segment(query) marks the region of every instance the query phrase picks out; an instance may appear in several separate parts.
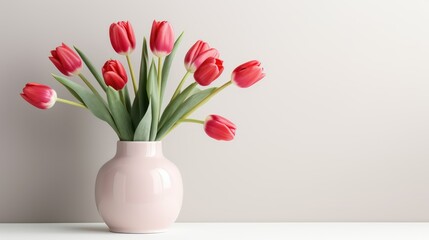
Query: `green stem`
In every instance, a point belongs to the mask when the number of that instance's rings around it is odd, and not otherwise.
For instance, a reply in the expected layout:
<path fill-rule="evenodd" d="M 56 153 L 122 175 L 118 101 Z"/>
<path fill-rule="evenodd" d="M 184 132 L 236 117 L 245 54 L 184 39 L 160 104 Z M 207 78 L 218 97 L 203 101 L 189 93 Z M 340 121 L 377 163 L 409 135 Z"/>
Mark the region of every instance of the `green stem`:
<path fill-rule="evenodd" d="M 221 91 L 233 83 L 232 82 L 231 80 L 220 86 L 222 87 L 217 88 L 210 94 L 194 107 L 187 113 L 180 118 L 171 128 L 171 129 L 167 131 L 164 135 L 159 138 L 160 141 L 166 136 L 173 130 L 185 119 L 194 112 L 200 107 L 206 103 L 214 96 Z"/>
<path fill-rule="evenodd" d="M 180 94 L 182 87 L 184 83 L 187 78 L 191 73 L 192 72 L 187 71 L 180 82 L 175 91 L 170 101 L 171 101 Z"/>
<path fill-rule="evenodd" d="M 184 119 L 180 121 L 183 122 L 187 122 L 191 123 L 204 124 L 205 121 L 201 120 L 193 119 Z"/>
<path fill-rule="evenodd" d="M 206 103 L 214 96 L 221 91 L 233 83 L 232 82 L 231 80 L 227 82 L 220 87 L 217 88 L 194 107 L 179 120 L 179 121 L 185 119 L 194 112 L 200 107 Z"/>
<path fill-rule="evenodd" d="M 128 53 L 126 56 L 126 57 L 130 72 L 132 80 L 134 91 L 136 95 L 137 93 L 137 88 L 138 90 L 137 86 L 134 73 L 133 69 L 129 55 Z"/>
<path fill-rule="evenodd" d="M 67 104 L 78 107 L 83 108 L 87 109 L 85 108 L 87 108 L 85 105 L 72 101 L 60 98 L 57 98 L 56 101 Z"/>
<path fill-rule="evenodd" d="M 159 121 L 159 119 L 161 111 L 162 98 L 161 94 L 162 84 L 162 61 L 161 57 L 158 57 L 158 82 L 159 100 L 158 113 L 158 117 L 157 121 Z"/>
<path fill-rule="evenodd" d="M 161 92 L 161 83 L 162 75 L 161 77 L 162 73 L 162 67 L 161 63 L 162 61 L 161 57 L 158 57 L 158 82 L 159 92 Z"/>
<path fill-rule="evenodd" d="M 78 75 L 90 89 L 96 96 L 100 101 L 104 103 L 104 100 L 98 92 L 94 87 L 87 79 L 82 73 L 79 73 Z"/>

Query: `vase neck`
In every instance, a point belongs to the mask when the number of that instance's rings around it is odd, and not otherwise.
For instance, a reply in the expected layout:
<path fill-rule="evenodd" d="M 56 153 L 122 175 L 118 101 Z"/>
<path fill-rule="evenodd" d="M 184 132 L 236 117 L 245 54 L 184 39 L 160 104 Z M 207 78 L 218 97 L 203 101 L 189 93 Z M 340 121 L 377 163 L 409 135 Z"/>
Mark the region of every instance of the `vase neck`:
<path fill-rule="evenodd" d="M 129 141 L 118 141 L 117 144 L 117 153 L 115 153 L 119 156 L 139 156 L 154 157 L 158 157 L 163 156 L 162 149 L 162 142 L 160 141 L 149 142 Z"/>

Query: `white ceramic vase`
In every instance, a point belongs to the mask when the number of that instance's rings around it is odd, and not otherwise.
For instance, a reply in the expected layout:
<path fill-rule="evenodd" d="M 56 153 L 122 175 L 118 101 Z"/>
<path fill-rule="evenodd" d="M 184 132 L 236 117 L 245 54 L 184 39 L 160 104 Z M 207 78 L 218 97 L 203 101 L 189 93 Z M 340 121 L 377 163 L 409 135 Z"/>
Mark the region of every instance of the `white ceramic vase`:
<path fill-rule="evenodd" d="M 173 224 L 178 216 L 182 205 L 183 191 L 183 187 L 181 175 L 177 167 L 170 161 L 163 156 L 162 147 L 162 142 L 143 142 L 119 141 L 117 144 L 117 150 L 116 155 L 112 159 L 102 166 L 97 176 L 95 192 L 97 208 L 101 216 L 109 228 L 112 232 L 135 233 L 147 233 L 164 232 Z"/>

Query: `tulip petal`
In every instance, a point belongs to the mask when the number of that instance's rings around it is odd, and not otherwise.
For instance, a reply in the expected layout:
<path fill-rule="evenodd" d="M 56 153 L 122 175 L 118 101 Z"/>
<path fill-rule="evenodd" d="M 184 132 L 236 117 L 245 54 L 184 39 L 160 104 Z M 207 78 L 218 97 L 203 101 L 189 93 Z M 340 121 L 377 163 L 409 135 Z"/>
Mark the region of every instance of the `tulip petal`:
<path fill-rule="evenodd" d="M 82 63 L 80 59 L 75 53 L 70 50 L 66 48 L 61 47 L 57 47 L 56 50 L 58 55 L 58 59 L 62 66 L 63 70 L 69 74 L 71 74 L 77 70 L 81 69 Z"/>
<path fill-rule="evenodd" d="M 102 74 L 105 80 L 106 84 L 106 85 L 110 86 L 116 90 L 121 90 L 125 85 L 125 83 L 121 77 L 116 73 L 112 71 L 109 71 Z"/>
<path fill-rule="evenodd" d="M 194 60 L 191 64 L 191 68 L 190 66 L 191 72 L 195 72 L 204 61 L 211 57 L 216 58 L 220 57 L 219 56 L 219 53 L 217 49 L 213 48 L 212 48 L 200 53 Z"/>
<path fill-rule="evenodd" d="M 70 76 L 78 73 L 82 67 L 82 62 L 80 58 L 73 50 L 69 48 L 66 44 L 62 43 L 62 45 L 51 51 L 51 56 L 49 58 L 58 69 L 61 72 L 65 75 Z"/>
<path fill-rule="evenodd" d="M 63 43 L 62 44 L 61 48 L 69 52 L 71 56 L 76 58 L 77 61 L 79 58 L 70 47 Z"/>
<path fill-rule="evenodd" d="M 232 74 L 231 78 L 233 83 L 235 83 L 238 87 L 245 88 L 249 87 L 251 86 L 265 77 L 265 73 L 263 73 L 263 69 L 260 62 L 256 60 L 253 60 L 242 64 L 235 68 Z"/>
<path fill-rule="evenodd" d="M 125 28 L 127 33 L 129 42 L 130 42 L 132 50 L 133 49 L 135 49 L 136 43 L 136 41 L 134 31 L 131 24 L 127 21 L 124 25 Z"/>
<path fill-rule="evenodd" d="M 153 53 L 155 50 L 155 43 L 157 36 L 158 22 L 155 20 L 154 20 L 152 25 L 150 39 L 150 48 Z"/>
<path fill-rule="evenodd" d="M 127 74 L 124 67 L 123 66 L 120 62 L 116 60 L 116 63 L 114 67 L 114 71 L 122 78 L 124 82 L 127 82 Z"/>
<path fill-rule="evenodd" d="M 158 57 L 162 57 L 166 56 L 172 52 L 174 45 L 174 33 L 172 28 L 170 24 L 166 21 L 158 22 L 154 21 L 152 27 L 150 41 L 150 47 L 153 53 Z"/>
<path fill-rule="evenodd" d="M 54 58 L 58 58 L 58 56 L 56 52 L 56 50 L 52 50 L 51 53 L 52 57 Z"/>
<path fill-rule="evenodd" d="M 131 47 L 130 41 L 129 41 L 127 32 L 126 31 L 124 27 L 118 24 L 114 23 L 110 25 L 109 33 L 112 46 L 117 53 L 122 54 L 126 54 L 130 51 Z"/>
<path fill-rule="evenodd" d="M 223 61 L 219 59 L 216 59 L 212 57 L 208 57 L 195 72 L 194 74 L 194 78 L 198 84 L 203 85 L 201 86 L 206 86 L 213 82 L 215 80 L 220 76 L 224 69 L 222 65 Z"/>
<path fill-rule="evenodd" d="M 208 119 L 212 119 L 213 120 L 221 123 L 225 125 L 229 128 L 233 130 L 234 133 L 236 129 L 236 125 L 234 123 L 227 119 L 223 117 L 218 115 L 213 114 L 209 116 Z"/>
<path fill-rule="evenodd" d="M 20 94 L 23 99 L 30 103 L 32 105 L 38 108 L 42 109 L 46 109 L 50 108 L 55 104 L 57 97 L 55 90 L 46 85 L 44 85 L 36 83 L 27 83 L 25 87 L 23 89 L 23 93 Z"/>
<path fill-rule="evenodd" d="M 52 57 L 49 57 L 49 58 L 51 61 L 60 72 L 67 76 L 70 76 L 71 74 L 69 72 L 65 71 L 61 63 L 62 62 L 59 62 L 56 58 Z"/>
<path fill-rule="evenodd" d="M 217 140 L 221 140 L 228 141 L 233 140 L 233 139 L 235 135 L 235 131 L 236 129 L 234 124 L 228 120 L 224 118 L 217 115 L 210 115 L 206 120 L 204 125 L 204 129 L 207 134 L 208 135 L 213 138 Z"/>
<path fill-rule="evenodd" d="M 188 71 L 192 68 L 191 67 L 192 64 L 199 55 L 210 48 L 208 44 L 207 43 L 202 41 L 203 40 L 198 40 L 188 51 L 184 59 L 185 67 Z M 194 68 L 193 73 L 195 70 Z"/>
<path fill-rule="evenodd" d="M 202 86 L 207 86 L 216 79 L 216 78 L 219 74 L 219 71 L 217 66 L 215 65 L 204 65 L 199 68 L 194 76 L 195 79 L 198 84 Z"/>
<path fill-rule="evenodd" d="M 66 44 L 62 43 L 62 49 L 63 49 L 67 52 L 69 57 L 71 58 L 75 65 L 78 65 L 75 67 L 80 67 L 78 66 L 83 64 L 82 63 L 80 57 L 68 46 Z"/>
<path fill-rule="evenodd" d="M 103 77 L 107 86 L 112 86 L 114 89 L 119 90 L 123 88 L 127 82 L 127 75 L 125 70 L 123 66 L 118 60 L 112 60 L 114 59 L 106 61 L 102 68 Z"/>

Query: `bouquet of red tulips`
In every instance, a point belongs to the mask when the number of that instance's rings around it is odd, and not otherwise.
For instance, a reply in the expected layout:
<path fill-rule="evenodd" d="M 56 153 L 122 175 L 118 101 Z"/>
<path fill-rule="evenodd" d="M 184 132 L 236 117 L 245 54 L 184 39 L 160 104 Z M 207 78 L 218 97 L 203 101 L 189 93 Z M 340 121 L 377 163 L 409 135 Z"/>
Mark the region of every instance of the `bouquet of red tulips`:
<path fill-rule="evenodd" d="M 172 62 L 183 35 L 183 32 L 176 40 L 171 25 L 166 21 L 154 21 L 152 26 L 149 45 L 154 56 L 150 58 L 146 40 L 144 37 L 138 79 L 137 79 L 129 57 L 137 45 L 131 23 L 123 21 L 111 24 L 109 31 L 112 47 L 117 53 L 126 57 L 134 91 L 134 97 L 132 101 L 126 85 L 129 79 L 127 73 L 120 61 L 111 59 L 104 64 L 101 69 L 101 74 L 82 51 L 75 47 L 76 52 L 64 43 L 52 51 L 49 58 L 62 74 L 66 76 L 78 76 L 84 82 L 87 88 L 64 77 L 53 74 L 51 75 L 60 83 L 75 97 L 77 101 L 71 101 L 57 97 L 56 91 L 48 86 L 36 83 L 27 83 L 20 95 L 28 102 L 39 109 L 49 109 L 57 102 L 63 103 L 87 109 L 97 117 L 109 124 L 117 134 L 121 141 L 160 141 L 182 122 L 189 122 L 203 124 L 205 132 L 211 137 L 218 140 L 232 140 L 235 135 L 236 126 L 230 121 L 218 115 L 210 115 L 204 120 L 187 118 L 195 111 L 218 93 L 233 83 L 240 88 L 247 88 L 262 79 L 265 75 L 259 61 L 253 60 L 240 65 L 232 72 L 230 80 L 219 87 L 199 88 L 198 85 L 206 87 L 220 76 L 224 69 L 223 61 L 219 59 L 219 52 L 201 40 L 197 41 L 189 50 L 184 59 L 186 72 L 165 108 L 161 108 Z M 102 95 L 81 72 L 82 66 L 82 60 L 100 86 Z M 192 74 L 196 81 L 183 88 L 187 78 Z"/>

